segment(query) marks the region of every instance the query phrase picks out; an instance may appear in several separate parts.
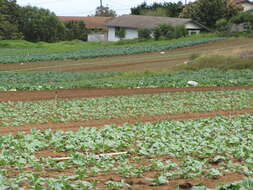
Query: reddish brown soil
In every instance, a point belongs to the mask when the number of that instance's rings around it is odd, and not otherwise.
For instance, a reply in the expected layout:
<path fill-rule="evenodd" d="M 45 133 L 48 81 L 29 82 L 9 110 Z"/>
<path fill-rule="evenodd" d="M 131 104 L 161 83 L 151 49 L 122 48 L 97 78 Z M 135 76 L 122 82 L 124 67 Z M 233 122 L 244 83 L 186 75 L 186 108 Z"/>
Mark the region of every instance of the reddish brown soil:
<path fill-rule="evenodd" d="M 130 118 L 108 119 L 92 120 L 86 121 L 82 121 L 78 122 L 74 121 L 65 123 L 54 123 L 50 122 L 45 124 L 33 124 L 17 127 L 0 127 L 0 135 L 5 135 L 10 133 L 13 134 L 17 134 L 18 132 L 22 132 L 29 133 L 31 129 L 38 129 L 40 130 L 51 129 L 54 131 L 60 130 L 67 131 L 77 131 L 82 127 L 93 127 L 100 128 L 104 126 L 104 125 L 111 124 L 123 125 L 125 123 L 130 123 L 132 124 L 138 122 L 155 122 L 161 120 L 169 119 L 176 120 L 191 120 L 201 118 L 205 118 L 214 117 L 220 115 L 226 116 L 230 116 L 250 113 L 248 114 L 253 114 L 253 109 L 244 109 L 242 110 L 220 110 L 209 112 L 182 113 L 178 114 L 169 114 L 159 115 L 147 116 L 135 118 Z"/>
<path fill-rule="evenodd" d="M 30 91 L 0 92 L 0 101 L 28 101 L 49 100 L 57 98 L 59 99 L 84 98 L 100 97 L 109 96 L 125 96 L 137 94 L 149 94 L 170 93 L 179 92 L 202 91 L 215 91 L 230 90 L 249 89 L 253 89 L 253 86 L 230 86 L 228 87 L 196 87 L 174 88 L 152 88 L 130 89 L 111 89 L 107 88 L 93 89 L 95 88 L 89 89 L 85 88 L 81 89 L 70 89 L 52 90 Z"/>
<path fill-rule="evenodd" d="M 132 67 L 132 66 L 148 64 L 166 63 L 170 61 L 178 61 L 178 62 L 187 60 L 187 58 L 185 57 L 181 58 L 171 59 L 153 60 L 153 61 L 135 62 L 127 63 L 115 65 L 116 64 L 109 64 L 93 66 L 89 67 L 85 66 L 82 68 L 83 67 L 75 68 L 69 68 L 61 70 L 64 72 L 99 72 L 103 72 L 108 70 L 109 71 L 115 71 L 115 69 L 122 68 L 120 69 L 127 68 Z"/>
<path fill-rule="evenodd" d="M 175 190 L 179 184 L 182 190 L 190 190 L 191 188 L 191 186 L 195 185 L 202 184 L 209 188 L 215 188 L 217 185 L 222 184 L 228 184 L 233 182 L 242 180 L 245 176 L 241 174 L 233 173 L 235 174 L 228 174 L 224 176 L 217 179 L 204 178 L 188 179 L 182 179 L 170 180 L 168 184 L 160 186 L 149 186 L 149 184 L 147 184 L 147 182 L 140 179 L 134 179 L 133 182 L 133 189 L 136 190 L 144 190 L 142 189 L 149 190 Z M 139 184 L 138 182 L 139 180 Z"/>

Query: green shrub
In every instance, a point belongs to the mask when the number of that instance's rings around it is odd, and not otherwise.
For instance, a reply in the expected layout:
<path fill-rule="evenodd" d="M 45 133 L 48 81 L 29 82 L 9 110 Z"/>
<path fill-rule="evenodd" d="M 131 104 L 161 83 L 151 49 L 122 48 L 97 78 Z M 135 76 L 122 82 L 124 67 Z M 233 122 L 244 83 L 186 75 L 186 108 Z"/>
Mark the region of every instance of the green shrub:
<path fill-rule="evenodd" d="M 158 27 L 154 28 L 153 33 L 153 35 L 155 40 L 159 40 L 161 36 L 160 29 L 161 28 Z"/>
<path fill-rule="evenodd" d="M 187 32 L 184 26 L 185 25 L 182 25 L 174 27 L 168 24 L 162 24 L 160 25 L 154 29 L 154 36 L 155 40 L 164 39 L 174 39 L 182 37 L 187 35 Z"/>
<path fill-rule="evenodd" d="M 174 29 L 174 38 L 179 38 L 187 35 L 187 31 L 183 25 L 179 26 L 176 26 Z"/>
<path fill-rule="evenodd" d="M 223 18 L 223 19 L 218 20 L 216 23 L 216 27 L 217 31 L 222 32 L 224 32 L 229 31 L 230 27 L 229 26 L 229 21 L 228 20 Z"/>
<path fill-rule="evenodd" d="M 142 40 L 147 40 L 151 38 L 151 30 L 149 29 L 139 29 L 138 32 L 138 38 Z"/>

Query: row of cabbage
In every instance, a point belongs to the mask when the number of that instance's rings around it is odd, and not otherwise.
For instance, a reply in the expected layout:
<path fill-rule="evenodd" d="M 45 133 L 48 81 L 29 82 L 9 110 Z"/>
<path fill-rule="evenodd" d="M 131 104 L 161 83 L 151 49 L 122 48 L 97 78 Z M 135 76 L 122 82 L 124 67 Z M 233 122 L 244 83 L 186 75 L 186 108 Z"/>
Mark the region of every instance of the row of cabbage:
<path fill-rule="evenodd" d="M 206 112 L 220 110 L 252 109 L 253 109 L 253 89 L 249 90 L 221 91 L 173 93 L 153 94 L 112 97 L 91 98 L 85 99 L 71 99 L 30 102 L 0 102 L 0 126 L 18 126 L 27 124 L 40 123 L 55 122 L 82 121 L 102 119 L 109 119 L 137 117 L 152 115 L 174 114 L 178 113 L 195 112 Z"/>
<path fill-rule="evenodd" d="M 31 62 L 42 61 L 56 60 L 75 59 L 92 58 L 108 56 L 129 55 L 131 54 L 151 52 L 166 50 L 180 48 L 200 44 L 211 42 L 215 42 L 216 41 L 225 39 L 226 38 L 214 37 L 205 38 L 196 40 L 189 40 L 174 42 L 172 42 L 157 44 L 133 45 L 118 47 L 87 49 L 83 49 L 70 51 L 60 52 L 51 52 L 53 53 L 43 52 L 39 53 L 37 52 L 22 54 L 12 55 L 0 56 L 0 63 L 8 64 L 9 63 Z"/>
<path fill-rule="evenodd" d="M 145 88 L 168 87 L 184 87 L 188 86 L 187 81 L 191 80 L 199 82 L 199 86 L 225 86 L 248 85 L 253 85 L 253 70 L 231 70 L 225 71 L 214 69 L 204 69 L 206 70 L 194 71 L 183 71 L 175 73 L 152 73 L 148 72 L 142 73 L 109 73 L 111 72 L 103 73 L 104 72 L 96 73 L 71 73 L 49 72 L 18 73 L 0 73 L 0 91 L 13 90 L 32 90 L 55 89 L 85 88 Z"/>
<path fill-rule="evenodd" d="M 140 123 L 133 125 L 126 124 L 122 127 L 114 126 L 106 126 L 100 129 L 92 128 L 82 128 L 77 132 L 66 132 L 58 131 L 54 133 L 50 130 L 42 131 L 33 130 L 30 134 L 19 134 L 15 136 L 10 135 L 6 136 L 0 136 L 0 189 L 94 189 L 98 187 L 101 189 L 116 189 L 124 187 L 132 187 L 134 190 L 139 184 L 154 185 L 152 186 L 167 185 L 170 187 L 170 181 L 175 181 L 181 179 L 191 179 L 203 177 L 216 179 L 228 174 L 235 173 L 251 177 L 253 173 L 253 115 L 242 115 L 228 118 L 224 117 L 219 117 L 211 119 L 204 119 L 184 121 L 161 121 L 157 123 Z M 61 159 L 53 157 L 54 152 L 63 154 L 69 159 Z M 51 152 L 52 156 L 46 156 L 38 153 L 46 150 Z M 107 153 L 122 153 L 115 156 Z M 138 177 L 138 181 L 131 181 L 131 179 Z M 67 171 L 67 175 L 63 174 Z"/>

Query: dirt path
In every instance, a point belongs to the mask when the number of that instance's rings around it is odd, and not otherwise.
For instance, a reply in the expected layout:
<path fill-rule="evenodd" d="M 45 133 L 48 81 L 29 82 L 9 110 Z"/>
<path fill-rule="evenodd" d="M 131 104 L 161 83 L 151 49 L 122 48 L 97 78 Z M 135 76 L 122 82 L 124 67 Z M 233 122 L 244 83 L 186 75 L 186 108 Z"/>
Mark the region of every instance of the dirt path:
<path fill-rule="evenodd" d="M 137 94 L 148 94 L 171 93 L 180 92 L 203 91 L 215 91 L 230 90 L 249 89 L 253 89 L 253 85 L 249 86 L 239 86 L 217 87 L 195 87 L 173 88 L 152 88 L 130 89 L 112 89 L 108 88 L 92 89 L 94 88 L 89 89 L 85 88 L 81 89 L 70 89 L 50 90 L 32 91 L 28 91 L 0 92 L 0 102 L 7 101 L 32 101 L 47 100 L 51 100 L 56 98 L 60 99 L 83 98 L 103 97 L 108 96 L 125 96 Z"/>
<path fill-rule="evenodd" d="M 178 114 L 168 114 L 148 116 L 132 118 L 107 119 L 94 120 L 75 122 L 75 121 L 64 123 L 54 123 L 50 122 L 45 124 L 33 124 L 17 127 L 0 127 L 0 135 L 5 135 L 10 133 L 12 134 L 16 134 L 19 132 L 23 132 L 28 133 L 32 129 L 38 129 L 40 130 L 51 129 L 54 131 L 60 130 L 67 131 L 77 131 L 82 127 L 93 127 L 100 128 L 106 125 L 110 124 L 123 125 L 124 123 L 128 123 L 133 124 L 137 122 L 155 122 L 161 120 L 169 119 L 176 120 L 192 120 L 200 118 L 206 118 L 218 116 L 218 115 L 229 116 L 244 114 L 253 114 L 253 109 L 244 109 L 240 110 L 220 110 L 209 112 L 182 113 Z"/>

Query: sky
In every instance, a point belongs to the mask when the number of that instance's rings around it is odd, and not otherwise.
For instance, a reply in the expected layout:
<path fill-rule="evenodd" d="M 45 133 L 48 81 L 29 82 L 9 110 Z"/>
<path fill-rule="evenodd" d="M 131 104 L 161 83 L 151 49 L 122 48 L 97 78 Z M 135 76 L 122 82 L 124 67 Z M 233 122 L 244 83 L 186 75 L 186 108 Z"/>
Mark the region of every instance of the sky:
<path fill-rule="evenodd" d="M 48 9 L 53 12 L 58 16 L 82 16 L 93 15 L 95 12 L 96 6 L 97 8 L 100 4 L 100 0 L 17 0 L 17 3 L 22 6 L 30 5 Z M 117 15 L 128 14 L 130 13 L 130 8 L 138 5 L 145 1 L 149 4 L 151 4 L 155 2 L 159 3 L 164 2 L 178 2 L 181 0 L 102 0 L 104 6 L 108 6 L 109 7 L 117 12 Z M 181 1 L 184 2 L 184 0 Z"/>

